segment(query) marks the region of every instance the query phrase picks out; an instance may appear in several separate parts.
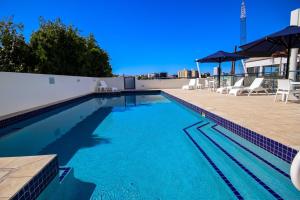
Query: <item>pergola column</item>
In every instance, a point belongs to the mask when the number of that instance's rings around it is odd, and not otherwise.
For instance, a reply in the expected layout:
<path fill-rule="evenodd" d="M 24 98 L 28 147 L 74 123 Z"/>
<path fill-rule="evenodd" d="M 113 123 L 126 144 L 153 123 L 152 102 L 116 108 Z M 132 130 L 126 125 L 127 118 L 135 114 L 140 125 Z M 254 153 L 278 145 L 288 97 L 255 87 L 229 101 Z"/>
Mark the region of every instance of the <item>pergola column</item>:
<path fill-rule="evenodd" d="M 296 78 L 296 72 L 295 72 L 297 69 L 297 58 L 299 49 L 298 48 L 295 48 L 291 49 L 291 55 L 289 59 L 290 59 L 290 65 L 289 69 L 291 72 L 289 74 L 289 79 L 295 80 Z M 300 9 L 297 9 L 291 12 L 291 18 L 290 25 L 295 26 L 300 26 Z"/>

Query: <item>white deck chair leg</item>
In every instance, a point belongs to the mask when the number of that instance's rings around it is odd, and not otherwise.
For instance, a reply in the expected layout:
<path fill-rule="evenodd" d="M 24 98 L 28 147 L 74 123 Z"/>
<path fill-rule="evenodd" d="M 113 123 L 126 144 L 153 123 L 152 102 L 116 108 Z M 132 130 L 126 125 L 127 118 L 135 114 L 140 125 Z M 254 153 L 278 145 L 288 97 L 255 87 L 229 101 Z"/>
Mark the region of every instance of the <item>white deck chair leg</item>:
<path fill-rule="evenodd" d="M 251 95 L 253 91 L 251 89 L 248 94 L 249 97 Z"/>
<path fill-rule="evenodd" d="M 269 95 L 268 91 L 266 90 L 268 89 L 265 89 L 265 93 L 268 95 Z"/>
<path fill-rule="evenodd" d="M 277 96 L 278 92 L 276 92 L 274 100 L 275 103 L 277 99 Z"/>
<path fill-rule="evenodd" d="M 237 96 L 239 95 L 237 94 L 241 92 L 238 90 L 236 90 L 234 95 Z"/>
<path fill-rule="evenodd" d="M 285 104 L 287 104 L 289 96 L 289 93 L 287 93 L 286 96 Z"/>

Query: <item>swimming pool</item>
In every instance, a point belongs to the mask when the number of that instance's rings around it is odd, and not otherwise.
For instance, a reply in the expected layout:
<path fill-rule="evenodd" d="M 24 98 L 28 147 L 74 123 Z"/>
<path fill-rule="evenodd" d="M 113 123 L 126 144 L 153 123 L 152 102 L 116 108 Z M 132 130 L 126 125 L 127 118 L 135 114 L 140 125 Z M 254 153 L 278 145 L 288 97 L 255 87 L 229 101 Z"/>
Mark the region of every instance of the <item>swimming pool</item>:
<path fill-rule="evenodd" d="M 67 175 L 61 184 L 54 186 L 51 199 L 182 199 L 300 199 L 300 192 L 293 187 L 289 177 L 289 164 L 204 117 L 180 104 L 160 94 L 137 94 L 112 97 L 94 97 L 80 103 L 73 103 L 18 123 L 1 130 L 0 147 L 0 156 L 17 156 L 47 154 L 58 154 L 59 164 L 67 169 L 71 168 L 72 172 Z"/>

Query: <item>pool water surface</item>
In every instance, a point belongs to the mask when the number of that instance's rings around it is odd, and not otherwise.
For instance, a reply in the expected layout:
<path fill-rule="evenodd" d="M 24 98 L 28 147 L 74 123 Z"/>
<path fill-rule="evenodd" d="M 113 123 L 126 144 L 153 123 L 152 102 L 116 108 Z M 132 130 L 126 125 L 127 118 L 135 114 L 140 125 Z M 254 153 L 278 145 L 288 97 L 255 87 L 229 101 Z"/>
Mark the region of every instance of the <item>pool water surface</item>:
<path fill-rule="evenodd" d="M 289 177 L 289 164 L 209 120 L 192 111 L 180 104 L 158 94 L 159 95 L 129 95 L 113 97 L 101 97 L 91 98 L 80 104 L 75 103 L 51 111 L 8 127 L 0 131 L 3 135 L 0 139 L 0 156 L 18 156 L 48 154 L 58 154 L 59 164 L 65 167 L 70 167 L 72 171 L 48 199 L 78 199 L 162 199 L 255 199 L 300 199 L 300 193 L 293 187 Z"/>

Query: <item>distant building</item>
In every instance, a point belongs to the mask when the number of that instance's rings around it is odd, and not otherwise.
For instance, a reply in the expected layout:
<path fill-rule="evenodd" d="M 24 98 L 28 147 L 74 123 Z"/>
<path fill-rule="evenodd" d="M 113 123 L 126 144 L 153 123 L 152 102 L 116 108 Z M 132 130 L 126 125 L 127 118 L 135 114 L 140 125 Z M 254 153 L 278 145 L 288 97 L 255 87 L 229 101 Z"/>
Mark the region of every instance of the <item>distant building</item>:
<path fill-rule="evenodd" d="M 175 79 L 178 78 L 178 74 L 175 74 L 167 76 L 171 79 Z"/>
<path fill-rule="evenodd" d="M 199 77 L 199 73 L 198 71 L 193 69 L 191 70 L 184 69 L 180 71 L 178 71 L 178 78 L 197 78 Z"/>
<path fill-rule="evenodd" d="M 159 74 L 157 73 L 149 73 L 148 75 L 148 79 L 155 79 L 159 78 Z"/>
<path fill-rule="evenodd" d="M 178 78 L 190 78 L 191 76 L 191 71 L 186 69 L 182 69 L 184 70 L 178 71 Z"/>
<path fill-rule="evenodd" d="M 162 72 L 160 73 L 159 74 L 159 78 L 167 78 L 168 77 L 168 73 L 166 72 Z"/>
<path fill-rule="evenodd" d="M 192 69 L 191 72 L 191 78 L 199 78 L 199 72 L 196 70 Z"/>

